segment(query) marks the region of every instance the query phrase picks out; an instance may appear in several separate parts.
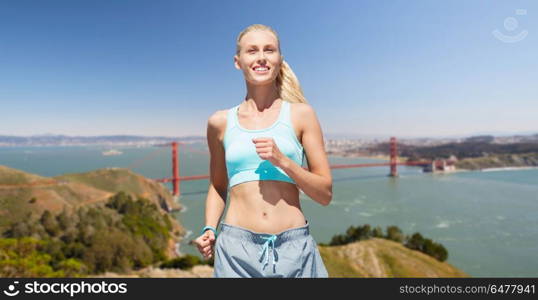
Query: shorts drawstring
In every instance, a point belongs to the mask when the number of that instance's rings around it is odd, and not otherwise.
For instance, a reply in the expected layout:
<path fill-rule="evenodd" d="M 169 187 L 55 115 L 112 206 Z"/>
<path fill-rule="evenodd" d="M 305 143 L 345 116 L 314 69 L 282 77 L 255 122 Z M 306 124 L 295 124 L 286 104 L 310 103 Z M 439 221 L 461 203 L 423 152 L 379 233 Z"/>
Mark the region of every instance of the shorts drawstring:
<path fill-rule="evenodd" d="M 262 237 L 262 239 L 266 240 L 261 251 L 258 253 L 261 254 L 260 261 L 260 263 L 262 259 L 264 254 L 265 254 L 265 262 L 262 267 L 262 271 L 268 263 L 269 257 L 269 245 L 271 242 L 272 248 L 271 250 L 273 254 L 273 266 L 277 265 L 276 264 L 277 257 L 274 252 L 275 252 L 275 248 L 274 243 L 276 240 L 277 236 L 275 235 L 271 235 L 266 237 Z"/>

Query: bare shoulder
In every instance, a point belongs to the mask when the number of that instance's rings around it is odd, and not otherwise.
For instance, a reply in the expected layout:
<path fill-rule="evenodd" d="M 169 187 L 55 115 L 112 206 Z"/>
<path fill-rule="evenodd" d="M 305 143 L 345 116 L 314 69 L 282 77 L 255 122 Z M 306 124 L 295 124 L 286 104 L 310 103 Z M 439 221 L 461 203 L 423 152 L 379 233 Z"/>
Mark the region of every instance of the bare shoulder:
<path fill-rule="evenodd" d="M 207 123 L 207 132 L 208 136 L 211 135 L 216 135 L 220 141 L 221 140 L 226 127 L 227 119 L 227 111 L 229 111 L 225 109 L 223 110 L 218 110 L 212 113 L 209 117 Z"/>
<path fill-rule="evenodd" d="M 309 125 L 309 123 L 318 121 L 317 120 L 316 113 L 314 109 L 310 104 L 304 103 L 291 103 L 292 105 L 291 111 L 294 120 L 301 120 L 301 125 Z"/>
<path fill-rule="evenodd" d="M 208 119 L 208 126 L 219 128 L 226 125 L 227 114 L 227 110 L 217 110 L 210 115 Z"/>
<path fill-rule="evenodd" d="M 292 107 L 291 110 L 298 115 L 303 116 L 305 116 L 309 114 L 315 114 L 315 112 L 313 108 L 310 104 L 306 103 L 290 103 Z"/>

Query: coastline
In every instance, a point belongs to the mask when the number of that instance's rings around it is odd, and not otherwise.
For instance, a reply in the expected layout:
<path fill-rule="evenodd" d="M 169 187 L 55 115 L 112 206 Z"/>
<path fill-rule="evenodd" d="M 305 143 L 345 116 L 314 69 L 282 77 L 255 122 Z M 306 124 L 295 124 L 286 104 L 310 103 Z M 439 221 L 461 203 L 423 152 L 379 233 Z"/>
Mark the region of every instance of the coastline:
<path fill-rule="evenodd" d="M 507 171 L 512 171 L 529 170 L 538 169 L 538 166 L 505 166 L 501 167 L 497 167 L 479 168 L 474 169 L 460 168 L 455 168 L 457 169 L 452 171 L 438 172 L 439 173 L 446 173 L 469 172 L 484 172 Z M 390 155 L 368 155 L 360 153 L 350 153 L 332 152 L 327 156 L 333 156 L 343 158 L 360 158 L 379 159 L 383 160 L 390 161 Z M 397 158 L 399 162 L 407 161 L 407 157 L 399 156 Z"/>
<path fill-rule="evenodd" d="M 516 170 L 514 171 L 525 170 L 538 169 L 538 166 L 515 166 L 513 167 L 502 167 L 486 168 L 475 170 L 476 171 L 488 172 L 501 171 L 505 171 Z"/>

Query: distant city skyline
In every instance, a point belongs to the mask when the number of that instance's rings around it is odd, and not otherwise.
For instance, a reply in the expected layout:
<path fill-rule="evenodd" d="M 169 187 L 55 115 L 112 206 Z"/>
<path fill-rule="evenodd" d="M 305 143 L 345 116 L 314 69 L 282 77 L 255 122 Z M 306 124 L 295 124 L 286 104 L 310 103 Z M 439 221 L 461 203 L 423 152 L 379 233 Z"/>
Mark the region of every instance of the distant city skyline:
<path fill-rule="evenodd" d="M 397 138 L 404 139 L 430 138 L 432 139 L 455 138 L 463 138 L 481 136 L 493 136 L 497 137 L 516 136 L 523 136 L 538 135 L 538 129 L 537 131 L 505 132 L 477 132 L 473 134 L 436 136 L 396 136 Z M 58 136 L 77 137 L 116 136 L 131 136 L 163 138 L 190 138 L 194 137 L 199 138 L 206 138 L 205 134 L 203 135 L 189 135 L 177 136 L 155 135 L 125 134 L 88 135 L 75 135 L 48 133 L 40 133 L 42 134 L 19 135 L 10 135 L 0 134 L 0 137 L 8 136 L 21 137 L 37 137 Z M 395 135 L 367 135 L 339 133 L 324 133 L 325 137 L 333 139 L 358 138 L 371 139 L 388 138 Z"/>
<path fill-rule="evenodd" d="M 509 135 L 538 133 L 538 90 L 535 85 L 538 74 L 538 18 L 533 17 L 538 11 L 537 1 L 346 1 L 273 1 L 260 12 L 260 7 L 247 1 L 215 2 L 207 9 L 208 2 L 187 3 L 176 1 L 82 2 L 53 0 L 49 1 L 1 2 L 0 8 L 0 135 L 25 136 L 48 134 L 76 136 L 131 135 L 172 137 L 205 136 L 207 119 L 215 111 L 229 108 L 240 103 L 245 95 L 245 85 L 241 71 L 234 69 L 232 62 L 237 34 L 248 25 L 258 23 L 272 26 L 280 35 L 283 54 L 299 79 L 306 97 L 315 110 L 325 136 L 388 137 L 460 137 L 480 135 Z"/>

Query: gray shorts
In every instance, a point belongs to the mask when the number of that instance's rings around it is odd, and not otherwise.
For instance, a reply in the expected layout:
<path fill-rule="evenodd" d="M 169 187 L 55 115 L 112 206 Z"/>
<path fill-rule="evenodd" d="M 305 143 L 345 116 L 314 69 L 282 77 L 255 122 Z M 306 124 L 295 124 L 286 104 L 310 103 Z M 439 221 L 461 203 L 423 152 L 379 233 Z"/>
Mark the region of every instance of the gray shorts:
<path fill-rule="evenodd" d="M 274 235 L 272 234 L 256 233 L 246 229 L 221 222 L 221 230 L 216 239 L 214 251 L 214 277 L 322 277 L 326 278 L 328 275 L 315 241 L 309 232 L 308 220 L 305 226 L 290 229 Z"/>

